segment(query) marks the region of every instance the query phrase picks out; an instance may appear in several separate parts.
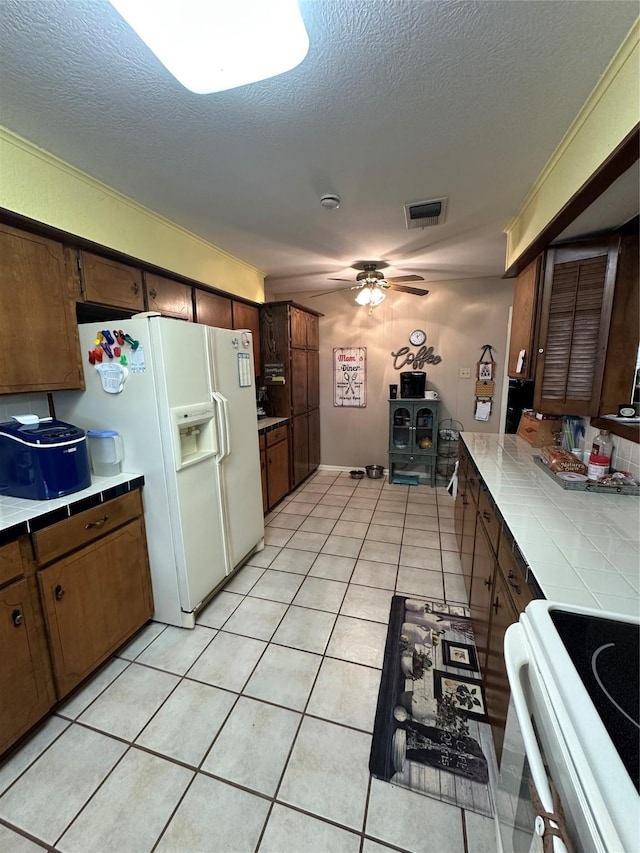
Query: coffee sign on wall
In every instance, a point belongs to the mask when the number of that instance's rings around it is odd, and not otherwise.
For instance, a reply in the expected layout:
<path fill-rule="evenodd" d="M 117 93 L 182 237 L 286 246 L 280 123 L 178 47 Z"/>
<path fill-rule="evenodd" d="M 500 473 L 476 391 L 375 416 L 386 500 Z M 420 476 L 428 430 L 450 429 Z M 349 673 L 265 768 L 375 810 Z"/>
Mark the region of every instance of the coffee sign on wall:
<path fill-rule="evenodd" d="M 442 357 L 434 353 L 434 347 L 426 347 L 426 334 L 423 330 L 416 329 L 410 333 L 409 338 L 410 343 L 419 348 L 413 353 L 408 346 L 403 346 L 396 351 L 390 353 L 394 360 L 393 365 L 394 369 L 399 370 L 408 367 L 414 370 L 422 370 L 425 364 L 431 364 L 436 365 L 442 361 Z"/>
<path fill-rule="evenodd" d="M 345 407 L 366 407 L 366 348 L 334 348 L 333 352 L 334 360 L 334 406 Z"/>

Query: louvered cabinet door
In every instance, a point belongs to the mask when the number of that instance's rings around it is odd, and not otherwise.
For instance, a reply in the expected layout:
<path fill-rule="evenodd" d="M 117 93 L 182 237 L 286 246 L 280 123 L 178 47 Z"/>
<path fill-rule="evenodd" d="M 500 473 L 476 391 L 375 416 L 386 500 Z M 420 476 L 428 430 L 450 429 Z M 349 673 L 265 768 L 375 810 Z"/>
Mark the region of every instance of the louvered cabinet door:
<path fill-rule="evenodd" d="M 593 241 L 552 248 L 548 251 L 544 283 L 536 377 L 534 407 L 542 412 L 558 414 L 597 415 L 599 408 L 605 359 L 615 284 L 619 242 L 618 237 L 597 242 Z"/>

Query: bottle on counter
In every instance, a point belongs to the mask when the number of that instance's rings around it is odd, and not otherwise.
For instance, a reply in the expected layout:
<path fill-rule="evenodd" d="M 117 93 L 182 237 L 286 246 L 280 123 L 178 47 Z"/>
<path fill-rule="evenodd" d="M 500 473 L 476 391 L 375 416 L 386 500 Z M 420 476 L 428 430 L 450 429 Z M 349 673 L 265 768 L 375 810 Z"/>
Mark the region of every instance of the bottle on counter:
<path fill-rule="evenodd" d="M 596 481 L 610 472 L 611 460 L 613 448 L 611 436 L 607 430 L 600 430 L 599 435 L 594 439 L 588 465 L 587 476 L 589 480 Z"/>

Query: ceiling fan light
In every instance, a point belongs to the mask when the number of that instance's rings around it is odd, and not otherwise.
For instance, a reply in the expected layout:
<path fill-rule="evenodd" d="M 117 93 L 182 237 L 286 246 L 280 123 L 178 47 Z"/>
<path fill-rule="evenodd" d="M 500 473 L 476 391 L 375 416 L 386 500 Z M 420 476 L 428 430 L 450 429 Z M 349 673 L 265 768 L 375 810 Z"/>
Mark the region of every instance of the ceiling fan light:
<path fill-rule="evenodd" d="M 370 288 L 371 290 L 369 301 L 372 306 L 376 306 L 382 303 L 386 299 L 386 295 L 379 287 Z"/>
<path fill-rule="evenodd" d="M 364 286 L 358 293 L 355 297 L 355 302 L 360 305 L 365 306 L 370 304 L 371 300 L 370 288 Z"/>
<path fill-rule="evenodd" d="M 115 8 L 175 78 L 186 88 L 198 94 L 207 94 L 226 90 L 271 78 L 294 68 L 306 57 L 309 45 L 308 35 L 296 0 L 200 0 L 109 0 Z"/>

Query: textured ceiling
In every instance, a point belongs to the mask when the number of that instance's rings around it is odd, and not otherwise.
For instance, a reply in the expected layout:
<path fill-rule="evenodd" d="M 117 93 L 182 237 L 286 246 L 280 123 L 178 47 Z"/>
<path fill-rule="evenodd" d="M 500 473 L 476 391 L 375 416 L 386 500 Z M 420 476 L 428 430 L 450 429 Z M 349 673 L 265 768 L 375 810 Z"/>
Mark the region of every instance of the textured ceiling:
<path fill-rule="evenodd" d="M 326 277 L 349 274 L 348 266 L 358 259 L 386 259 L 391 273 L 418 272 L 428 280 L 501 274 L 504 269 L 504 229 L 606 67 L 638 14 L 638 2 L 575 0 L 528 2 L 397 0 L 300 0 L 312 46 L 299 68 L 273 79 L 219 94 L 195 95 L 181 88 L 105 0 L 0 0 L 0 123 L 75 166 L 267 273 L 271 292 L 317 291 L 341 286 Z M 447 221 L 438 227 L 408 231 L 404 223 L 403 203 L 448 195 Z M 333 212 L 320 207 L 320 197 L 328 192 L 341 194 L 342 206 Z"/>

